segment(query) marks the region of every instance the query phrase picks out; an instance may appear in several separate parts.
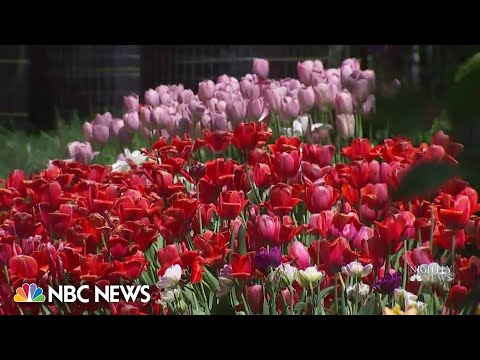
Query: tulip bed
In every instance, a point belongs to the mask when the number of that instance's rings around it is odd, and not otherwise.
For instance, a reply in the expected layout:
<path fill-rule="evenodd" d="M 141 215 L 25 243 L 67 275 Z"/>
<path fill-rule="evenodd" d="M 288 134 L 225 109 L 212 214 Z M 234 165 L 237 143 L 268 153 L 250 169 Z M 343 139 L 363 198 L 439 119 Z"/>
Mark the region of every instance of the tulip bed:
<path fill-rule="evenodd" d="M 363 122 L 374 109 L 375 76 L 370 70 L 361 71 L 358 63 L 349 58 L 340 69 L 324 69 L 319 61 L 299 63 L 299 80 L 288 79 L 276 82 L 268 79 L 268 62 L 256 59 L 253 75 L 248 75 L 239 82 L 227 76 L 200 83 L 198 95 L 175 86 L 146 91 L 144 105 L 135 96 L 125 97 L 128 112 L 122 120 L 105 113 L 83 127 L 87 142 L 69 144 L 71 159 L 52 161 L 46 169 L 27 178 L 22 170 L 13 171 L 0 189 L 0 314 L 108 314 L 123 315 L 244 314 L 285 315 L 474 314 L 478 306 L 474 295 L 479 284 L 480 262 L 477 249 L 480 244 L 480 221 L 475 214 L 479 208 L 477 192 L 456 176 L 421 196 L 397 197 L 398 189 L 413 170 L 428 164 L 458 165 L 455 159 L 463 147 L 441 131 L 436 133 L 429 142 L 416 146 L 408 139 L 397 136 L 379 141 L 363 138 Z M 150 286 L 150 302 L 15 303 L 15 289 L 25 283 L 35 283 L 46 291 L 47 286 L 133 284 Z M 133 152 L 127 151 L 113 164 L 89 164 L 96 155 L 90 142 L 102 152 L 109 138 L 128 146 L 138 131 L 152 144 Z M 93 299 L 93 291 L 85 289 L 82 296 Z"/>

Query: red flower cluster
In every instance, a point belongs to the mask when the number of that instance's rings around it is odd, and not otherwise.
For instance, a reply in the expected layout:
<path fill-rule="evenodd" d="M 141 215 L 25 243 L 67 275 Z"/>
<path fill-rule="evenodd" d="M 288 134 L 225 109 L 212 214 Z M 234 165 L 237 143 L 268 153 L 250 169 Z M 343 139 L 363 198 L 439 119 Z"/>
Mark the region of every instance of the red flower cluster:
<path fill-rule="evenodd" d="M 302 144 L 299 138 L 280 137 L 267 146 L 271 133 L 263 124 L 241 123 L 233 132 L 205 130 L 205 139 L 175 138 L 168 142 L 160 138 L 146 154 L 151 159 L 138 167 L 132 163 L 129 173 L 112 172 L 111 167 L 56 161 L 47 169 L 29 179 L 19 170 L 12 172 L 0 190 L 0 312 L 5 314 L 38 313 L 48 307 L 52 313 L 108 312 L 114 314 L 158 314 L 173 311 L 156 301 L 161 296 L 155 283 L 172 265 L 179 264 L 187 276 L 182 278 L 181 283 L 200 284 L 205 279 L 213 291 L 227 279 L 242 285 L 236 296 L 245 295 L 252 313 L 261 311 L 264 298 L 261 283 L 268 281 L 265 268 L 279 266 L 270 251 L 280 247 L 279 261 L 302 270 L 314 265 L 326 274 L 321 289 L 337 283 L 342 267 L 355 260 L 364 265 L 372 264 L 374 271 L 362 281 L 372 285 L 394 269 L 393 258 L 401 255 L 400 263 L 415 266 L 436 261 L 442 265 L 455 264 L 455 286 L 447 306 L 454 309 L 478 283 L 480 272 L 480 259 L 461 251 L 468 243 L 480 247 L 480 218 L 475 215 L 479 208 L 477 192 L 460 179 L 454 179 L 436 191 L 432 198 L 417 198 L 410 201 L 393 201 L 391 197 L 412 165 L 428 161 L 443 161 L 453 164 L 461 146 L 442 133 L 435 135 L 431 145 L 421 144 L 418 148 L 405 138 L 389 139 L 374 147 L 368 139 L 357 139 L 340 151 L 348 162 L 332 164 L 336 149 L 331 145 Z M 19 305 L 13 301 L 14 289 L 26 282 L 34 283 L 43 288 L 64 284 L 94 284 L 101 287 L 111 284 L 143 283 L 151 286 L 152 300 L 148 303 L 91 303 Z M 204 146 L 219 154 L 231 146 L 240 152 L 243 163 L 221 157 L 199 163 Z M 266 293 L 265 300 L 269 301 L 280 294 L 288 299 L 279 309 L 298 300 L 301 289 L 298 281 L 289 292 L 286 284 L 277 294 Z M 452 251 L 452 240 L 457 251 L 455 259 L 442 258 L 440 253 Z M 418 291 L 418 286 L 407 280 L 407 290 Z M 325 300 L 325 306 L 334 300 L 332 293 Z M 220 275 L 226 268 L 229 275 Z M 401 253 L 407 247 L 406 257 Z"/>

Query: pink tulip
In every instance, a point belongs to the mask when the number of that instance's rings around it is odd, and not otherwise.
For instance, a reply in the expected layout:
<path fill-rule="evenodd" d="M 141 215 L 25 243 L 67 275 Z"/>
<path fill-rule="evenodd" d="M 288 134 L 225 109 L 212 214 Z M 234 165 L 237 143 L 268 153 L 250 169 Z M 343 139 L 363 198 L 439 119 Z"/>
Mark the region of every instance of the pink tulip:
<path fill-rule="evenodd" d="M 133 112 L 130 112 L 126 114 L 125 114 L 123 119 L 126 127 L 132 131 L 136 131 L 138 130 L 140 125 L 140 121 L 139 116 L 137 111 Z"/>
<path fill-rule="evenodd" d="M 211 127 L 212 131 L 224 131 L 226 130 L 227 122 L 227 117 L 226 113 L 222 111 L 223 112 L 212 112 L 211 115 Z"/>
<path fill-rule="evenodd" d="M 299 269 L 304 269 L 310 266 L 310 257 L 308 251 L 308 250 L 302 243 L 298 241 L 294 241 L 291 245 L 289 249 L 289 254 L 290 258 L 292 258 Z"/>
<path fill-rule="evenodd" d="M 150 90 L 145 91 L 144 97 L 145 101 L 145 104 L 154 107 L 159 106 L 160 101 L 158 92 L 152 89 L 148 89 Z"/>
<path fill-rule="evenodd" d="M 138 95 L 134 94 L 133 95 L 127 96 L 126 95 L 123 99 L 124 101 L 124 104 L 128 112 L 131 112 L 138 111 L 139 106 L 139 102 Z"/>
<path fill-rule="evenodd" d="M 235 124 L 236 124 L 244 120 L 246 116 L 247 102 L 242 99 L 238 99 L 227 104 L 227 109 L 228 120 Z"/>
<path fill-rule="evenodd" d="M 166 85 L 162 85 L 158 86 L 155 90 L 158 94 L 160 96 L 165 93 L 168 93 L 170 90 L 168 86 Z"/>
<path fill-rule="evenodd" d="M 258 232 L 264 241 L 270 243 L 274 243 L 274 244 L 278 243 L 280 232 L 280 228 L 281 226 L 279 218 L 277 216 L 273 217 L 266 215 L 260 215 L 256 217 L 256 224 Z"/>
<path fill-rule="evenodd" d="M 151 123 L 156 125 L 156 127 L 160 129 L 165 128 L 170 121 L 171 116 L 168 109 L 165 105 L 161 105 L 161 106 L 154 108 L 152 112 L 151 113 Z"/>
<path fill-rule="evenodd" d="M 124 128 L 124 121 L 121 119 L 120 119 L 117 118 L 113 119 L 110 125 L 110 136 L 116 137 L 117 136 L 118 136 L 119 131 L 123 126 Z"/>
<path fill-rule="evenodd" d="M 140 121 L 143 126 L 149 128 L 147 129 L 152 129 L 153 127 L 151 121 L 151 115 L 152 109 L 149 107 L 145 106 L 141 108 L 139 114 Z"/>
<path fill-rule="evenodd" d="M 150 139 L 151 137 L 151 135 L 149 129 L 143 126 L 140 126 L 139 131 L 140 135 L 145 139 Z"/>
<path fill-rule="evenodd" d="M 92 141 L 92 124 L 88 122 L 85 122 L 82 127 L 83 132 L 85 140 L 88 142 Z"/>
<path fill-rule="evenodd" d="M 103 114 L 96 114 L 95 118 L 92 123 L 92 125 L 104 125 L 108 127 L 109 127 L 112 120 L 112 116 L 110 112 L 107 112 Z"/>
<path fill-rule="evenodd" d="M 337 94 L 335 98 L 335 106 L 337 114 L 353 114 L 353 106 L 352 97 L 349 91 L 347 90 L 343 90 L 343 91 Z"/>
<path fill-rule="evenodd" d="M 299 114 L 300 110 L 300 105 L 298 99 L 289 97 L 285 97 L 282 101 L 282 105 L 280 110 L 279 117 L 281 121 L 287 121 L 295 119 Z"/>
<path fill-rule="evenodd" d="M 365 240 L 370 240 L 374 235 L 374 231 L 370 228 L 366 226 L 362 226 L 353 239 L 351 239 L 351 245 L 353 249 L 361 249 L 362 242 Z"/>
<path fill-rule="evenodd" d="M 341 114 L 336 116 L 336 129 L 338 134 L 341 138 L 345 140 L 354 137 L 355 127 L 355 119 L 353 114 Z"/>
<path fill-rule="evenodd" d="M 309 111 L 313 108 L 315 101 L 315 95 L 312 87 L 311 86 L 307 87 L 307 88 L 298 90 L 298 100 L 300 105 L 300 109 L 304 112 L 308 112 Z"/>
<path fill-rule="evenodd" d="M 92 130 L 92 139 L 100 144 L 104 145 L 108 142 L 109 134 L 109 129 L 110 128 L 105 125 L 93 125 Z"/>
<path fill-rule="evenodd" d="M 304 84 L 308 86 L 311 85 L 311 80 L 314 63 L 310 60 L 308 60 L 301 63 L 299 61 L 297 64 L 297 72 L 299 80 Z"/>
<path fill-rule="evenodd" d="M 248 103 L 246 113 L 248 119 L 258 121 L 262 116 L 264 109 L 263 99 L 261 98 L 254 98 L 256 99 L 251 99 Z"/>
<path fill-rule="evenodd" d="M 367 116 L 375 112 L 376 102 L 376 100 L 375 95 L 371 94 L 373 95 L 369 95 L 367 99 L 361 106 L 361 107 L 360 111 L 363 116 Z"/>
<path fill-rule="evenodd" d="M 335 107 L 335 99 L 338 92 L 338 87 L 332 84 L 320 83 L 313 87 L 315 98 L 315 103 L 318 108 L 321 112 L 327 112 Z"/>
<path fill-rule="evenodd" d="M 199 83 L 198 96 L 201 101 L 205 103 L 210 99 L 212 98 L 215 90 L 215 84 L 210 80 L 205 80 Z"/>
<path fill-rule="evenodd" d="M 264 98 L 269 107 L 269 109 L 277 113 L 280 112 L 282 101 L 282 97 L 280 94 L 280 92 L 275 89 L 270 88 L 266 88 L 264 91 Z"/>
<path fill-rule="evenodd" d="M 255 58 L 253 62 L 253 73 L 257 75 L 260 80 L 263 80 L 268 78 L 269 72 L 269 64 L 268 60 L 265 59 Z"/>
<path fill-rule="evenodd" d="M 178 95 L 178 101 L 182 104 L 190 104 L 194 96 L 194 94 L 192 90 L 188 89 L 184 90 L 182 90 Z"/>
<path fill-rule="evenodd" d="M 133 139 L 133 137 L 134 133 L 130 132 L 127 127 L 124 126 L 120 128 L 116 137 L 120 144 L 124 146 L 126 146 L 130 145 Z"/>
<path fill-rule="evenodd" d="M 67 145 L 70 158 L 77 162 L 84 164 L 90 163 L 94 156 L 98 155 L 98 152 L 93 152 L 91 144 L 89 142 L 83 143 L 76 141 L 68 143 Z"/>
<path fill-rule="evenodd" d="M 260 87 L 259 85 L 247 80 L 242 80 L 240 83 L 241 94 L 242 94 L 244 98 L 248 99 L 257 98 L 260 96 Z"/>

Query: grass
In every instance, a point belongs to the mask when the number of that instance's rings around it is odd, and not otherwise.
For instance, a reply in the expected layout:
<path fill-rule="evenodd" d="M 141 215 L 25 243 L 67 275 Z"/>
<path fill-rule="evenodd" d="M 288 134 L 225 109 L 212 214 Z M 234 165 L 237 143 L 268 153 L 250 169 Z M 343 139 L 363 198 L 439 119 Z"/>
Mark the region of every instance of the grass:
<path fill-rule="evenodd" d="M 3 150 L 0 154 L 0 178 L 6 179 L 12 170 L 19 169 L 24 170 L 27 176 L 46 168 L 50 160 L 63 159 L 68 158 L 67 143 L 74 141 L 84 141 L 84 137 L 82 129 L 82 124 L 87 119 L 81 119 L 78 115 L 74 114 L 69 122 L 57 116 L 56 128 L 48 131 L 42 131 L 34 133 L 30 133 L 18 128 L 11 130 L 5 127 L 0 127 L 0 140 Z M 110 164 L 114 163 L 118 154 L 122 152 L 123 148 L 115 141 L 111 141 L 103 148 L 93 145 L 96 151 L 100 151 L 100 155 L 96 156 L 92 162 L 102 164 Z M 150 145 L 136 133 L 133 143 L 129 148 L 136 149 Z"/>

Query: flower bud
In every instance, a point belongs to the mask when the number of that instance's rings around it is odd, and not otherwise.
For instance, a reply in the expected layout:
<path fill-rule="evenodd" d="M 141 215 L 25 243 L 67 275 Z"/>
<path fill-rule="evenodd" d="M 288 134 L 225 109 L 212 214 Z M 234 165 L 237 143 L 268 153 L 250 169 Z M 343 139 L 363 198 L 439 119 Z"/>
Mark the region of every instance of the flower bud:
<path fill-rule="evenodd" d="M 312 286 L 318 282 L 321 282 L 325 277 L 325 275 L 323 271 L 318 271 L 317 267 L 316 266 L 312 266 L 310 267 L 309 267 L 304 270 L 299 270 L 297 274 L 297 280 L 300 285 L 304 288 L 308 288 L 308 287 Z"/>

